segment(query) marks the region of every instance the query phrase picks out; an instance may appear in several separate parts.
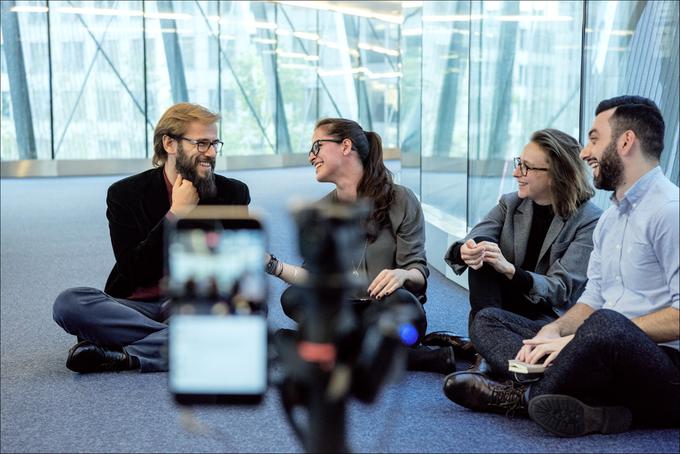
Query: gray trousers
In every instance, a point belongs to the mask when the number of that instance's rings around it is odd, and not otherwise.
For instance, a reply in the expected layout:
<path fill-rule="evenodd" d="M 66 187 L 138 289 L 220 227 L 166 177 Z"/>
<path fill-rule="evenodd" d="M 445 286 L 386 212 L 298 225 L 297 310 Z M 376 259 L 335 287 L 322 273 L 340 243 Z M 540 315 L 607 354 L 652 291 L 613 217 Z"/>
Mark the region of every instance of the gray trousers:
<path fill-rule="evenodd" d="M 123 349 L 126 353 L 139 359 L 141 372 L 168 371 L 168 365 L 166 351 L 168 332 L 169 300 L 155 301 L 138 301 L 114 298 L 100 290 L 87 287 L 78 287 L 64 290 L 56 299 L 53 306 L 53 320 L 68 333 L 106 348 Z"/>
<path fill-rule="evenodd" d="M 630 320 L 618 312 L 606 309 L 596 311 L 579 327 L 574 336 L 539 380 L 531 385 L 529 398 L 544 394 L 563 394 L 575 397 L 587 403 L 597 405 L 624 405 L 632 410 L 636 424 L 659 426 L 680 426 L 680 353 L 672 348 L 658 345 Z M 507 370 L 507 360 L 513 358 L 522 346 L 522 340 L 532 338 L 547 321 L 535 321 L 498 308 L 485 308 L 478 313 L 472 325 L 471 339 L 477 350 L 487 361 L 494 372 L 506 378 L 513 378 Z"/>

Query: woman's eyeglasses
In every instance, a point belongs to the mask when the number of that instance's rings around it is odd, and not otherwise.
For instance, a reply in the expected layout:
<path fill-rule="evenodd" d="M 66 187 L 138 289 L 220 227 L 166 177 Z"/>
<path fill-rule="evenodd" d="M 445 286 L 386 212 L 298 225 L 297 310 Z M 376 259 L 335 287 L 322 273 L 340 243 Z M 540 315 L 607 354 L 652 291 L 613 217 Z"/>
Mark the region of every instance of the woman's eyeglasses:
<path fill-rule="evenodd" d="M 513 158 L 514 168 L 520 167 L 519 168 L 522 176 L 526 176 L 529 170 L 546 171 L 550 170 L 547 168 L 531 167 L 528 165 L 518 157 L 515 158 Z"/>
<path fill-rule="evenodd" d="M 309 152 L 309 154 L 311 154 L 316 157 L 318 154 L 320 150 L 321 144 L 323 142 L 331 142 L 335 143 L 340 144 L 344 141 L 343 140 L 331 139 L 319 139 L 315 141 L 314 141 Z"/>

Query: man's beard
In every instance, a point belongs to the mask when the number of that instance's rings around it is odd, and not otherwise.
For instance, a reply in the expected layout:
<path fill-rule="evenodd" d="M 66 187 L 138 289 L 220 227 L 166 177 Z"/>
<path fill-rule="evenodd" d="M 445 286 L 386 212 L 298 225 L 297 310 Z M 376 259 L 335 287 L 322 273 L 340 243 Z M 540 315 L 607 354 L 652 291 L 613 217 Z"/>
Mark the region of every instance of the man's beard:
<path fill-rule="evenodd" d="M 596 188 L 610 191 L 614 191 L 620 184 L 622 182 L 624 170 L 623 163 L 616 150 L 616 143 L 613 139 L 604 151 L 601 158 L 598 163 L 599 167 L 597 176 L 594 176 L 594 184 Z"/>
<path fill-rule="evenodd" d="M 184 152 L 181 142 L 178 148 L 176 163 L 176 171 L 185 179 L 189 180 L 195 187 L 198 193 L 200 199 L 213 197 L 217 194 L 217 190 L 213 171 L 215 166 L 215 159 L 197 153 L 193 159 Z M 199 162 L 209 162 L 211 166 L 211 171 L 205 177 L 201 177 L 198 172 L 198 168 Z"/>

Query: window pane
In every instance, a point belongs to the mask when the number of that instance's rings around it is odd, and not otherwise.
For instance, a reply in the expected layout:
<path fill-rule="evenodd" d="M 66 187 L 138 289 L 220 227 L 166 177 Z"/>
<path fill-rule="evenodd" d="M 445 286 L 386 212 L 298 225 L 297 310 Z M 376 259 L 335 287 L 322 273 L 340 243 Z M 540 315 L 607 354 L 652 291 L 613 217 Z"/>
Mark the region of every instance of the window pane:
<path fill-rule="evenodd" d="M 0 65 L 1 143 L 1 152 L 0 156 L 2 160 L 51 159 L 51 146 L 48 51 L 46 38 L 47 30 L 47 9 L 44 2 L 27 1 L 25 2 L 2 2 L 1 38 L 0 47 L 1 61 Z"/>
<path fill-rule="evenodd" d="M 398 25 L 375 19 L 359 18 L 359 37 L 357 45 L 360 58 L 359 63 L 359 70 L 355 75 L 355 82 L 358 89 L 359 121 L 364 129 L 377 132 L 382 137 L 384 149 L 395 148 L 397 143 L 398 86 L 401 75 L 399 68 L 399 29 Z"/>
<path fill-rule="evenodd" d="M 580 90 L 580 71 L 582 24 L 582 3 L 569 1 L 541 2 L 473 2 L 471 29 L 470 123 L 469 137 L 468 226 L 475 226 L 503 194 L 517 190 L 512 174 L 511 158 L 520 155 L 533 131 L 553 127 L 578 138 Z"/>
<path fill-rule="evenodd" d="M 423 94 L 422 117 L 422 203 L 429 220 L 443 230 L 460 237 L 465 235 L 468 126 L 468 78 L 469 64 L 468 59 L 470 2 L 447 1 L 447 2 L 424 2 L 422 21 L 423 27 L 422 88 Z"/>
<path fill-rule="evenodd" d="M 144 106 L 143 49 L 139 47 L 142 42 L 142 2 L 127 2 L 108 4 L 85 2 L 51 3 L 50 17 L 52 52 L 55 158 L 63 159 L 141 158 L 147 156 L 144 140 L 145 111 Z"/>
<path fill-rule="evenodd" d="M 219 98 L 210 94 L 218 92 L 218 66 L 209 64 L 217 57 L 210 57 L 210 52 L 216 52 L 216 45 L 210 43 L 217 41 L 219 22 L 216 3 L 205 1 L 193 2 L 171 1 L 145 2 L 147 69 L 148 117 L 151 125 L 155 125 L 165 110 L 175 103 L 184 102 L 191 102 L 200 104 L 215 112 L 219 111 Z M 152 140 L 152 128 L 148 139 Z"/>
<path fill-rule="evenodd" d="M 277 5 L 277 32 L 259 38 L 261 51 L 273 53 L 275 48 L 278 73 L 280 94 L 283 103 L 288 137 L 292 152 L 307 154 L 314 125 L 318 117 L 318 86 L 317 82 L 318 56 L 317 10 L 286 5 Z M 283 119 L 280 119 L 280 127 L 284 127 Z M 279 151 L 285 149 L 279 145 Z"/>
<path fill-rule="evenodd" d="M 399 135 L 401 158 L 400 182 L 412 190 L 420 198 L 421 174 L 420 160 L 421 156 L 421 82 L 422 42 L 423 30 L 421 22 L 423 7 L 419 5 L 412 7 L 409 3 L 404 3 L 404 21 L 402 25 L 400 50 L 401 54 L 401 68 L 402 74 L 400 88 Z"/>
<path fill-rule="evenodd" d="M 329 11 L 319 11 L 319 77 L 320 81 L 319 108 L 319 117 L 342 117 L 355 120 L 359 120 L 358 97 L 355 83 L 354 74 L 359 70 L 358 31 L 358 20 L 357 16 L 351 16 Z"/>
<path fill-rule="evenodd" d="M 680 76 L 678 72 L 680 64 L 678 51 L 680 47 L 678 26 L 679 4 L 674 1 L 657 1 L 653 2 L 637 1 L 613 1 L 609 2 L 589 2 L 586 29 L 586 56 L 584 94 L 584 111 L 581 138 L 584 143 L 595 115 L 597 104 L 604 99 L 621 95 L 641 95 L 654 100 L 662 111 L 666 126 L 665 146 L 661 158 L 661 165 L 668 177 L 677 184 L 679 172 L 678 145 L 680 124 L 678 118 L 678 101 L 680 97 Z M 595 201 L 602 207 L 609 206 L 609 193 L 599 190 Z"/>
<path fill-rule="evenodd" d="M 222 134 L 225 145 L 222 153 L 229 155 L 273 154 L 276 150 L 276 127 L 275 123 L 276 107 L 275 70 L 272 53 L 261 51 L 261 44 L 257 39 L 262 37 L 263 30 L 272 31 L 276 28 L 274 4 L 259 2 L 226 2 L 221 5 L 220 18 L 220 40 L 221 86 L 224 93 L 229 93 L 229 99 L 223 99 L 222 120 Z M 233 110 L 225 110 L 228 105 L 234 105 Z"/>

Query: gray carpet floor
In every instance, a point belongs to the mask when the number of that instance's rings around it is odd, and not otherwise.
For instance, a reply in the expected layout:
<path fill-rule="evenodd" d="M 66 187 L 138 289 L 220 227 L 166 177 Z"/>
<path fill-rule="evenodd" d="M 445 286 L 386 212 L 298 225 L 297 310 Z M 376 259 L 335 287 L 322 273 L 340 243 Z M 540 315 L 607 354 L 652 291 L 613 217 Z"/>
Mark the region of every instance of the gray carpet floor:
<path fill-rule="evenodd" d="M 260 406 L 251 407 L 198 407 L 184 410 L 176 406 L 167 390 L 167 373 L 143 374 L 132 372 L 80 375 L 65 369 L 66 351 L 75 341 L 53 322 L 51 305 L 60 290 L 74 286 L 102 287 L 113 262 L 105 216 L 105 196 L 107 187 L 122 176 L 0 180 L 1 200 L 1 382 L 1 452 L 298 452 L 303 449 L 286 421 L 277 389 L 271 388 Z M 676 452 L 680 451 L 679 430 L 637 430 L 614 436 L 595 435 L 577 439 L 558 439 L 550 436 L 528 419 L 473 413 L 448 401 L 441 392 L 442 375 L 411 372 L 384 388 L 374 405 L 366 405 L 351 399 L 348 405 L 348 442 L 353 451 L 368 452 Z M 295 228 L 286 208 L 292 196 L 313 201 L 332 188 L 315 182 L 310 167 L 282 170 L 243 171 L 226 173 L 247 183 L 251 189 L 253 209 L 260 210 L 269 238 L 270 250 L 286 261 L 298 262 Z M 446 329 L 466 334 L 467 292 L 433 270 L 429 283 L 427 310 L 430 331 Z M 281 312 L 278 298 L 285 285 L 270 278 L 269 322 L 272 329 L 294 326 Z"/>

